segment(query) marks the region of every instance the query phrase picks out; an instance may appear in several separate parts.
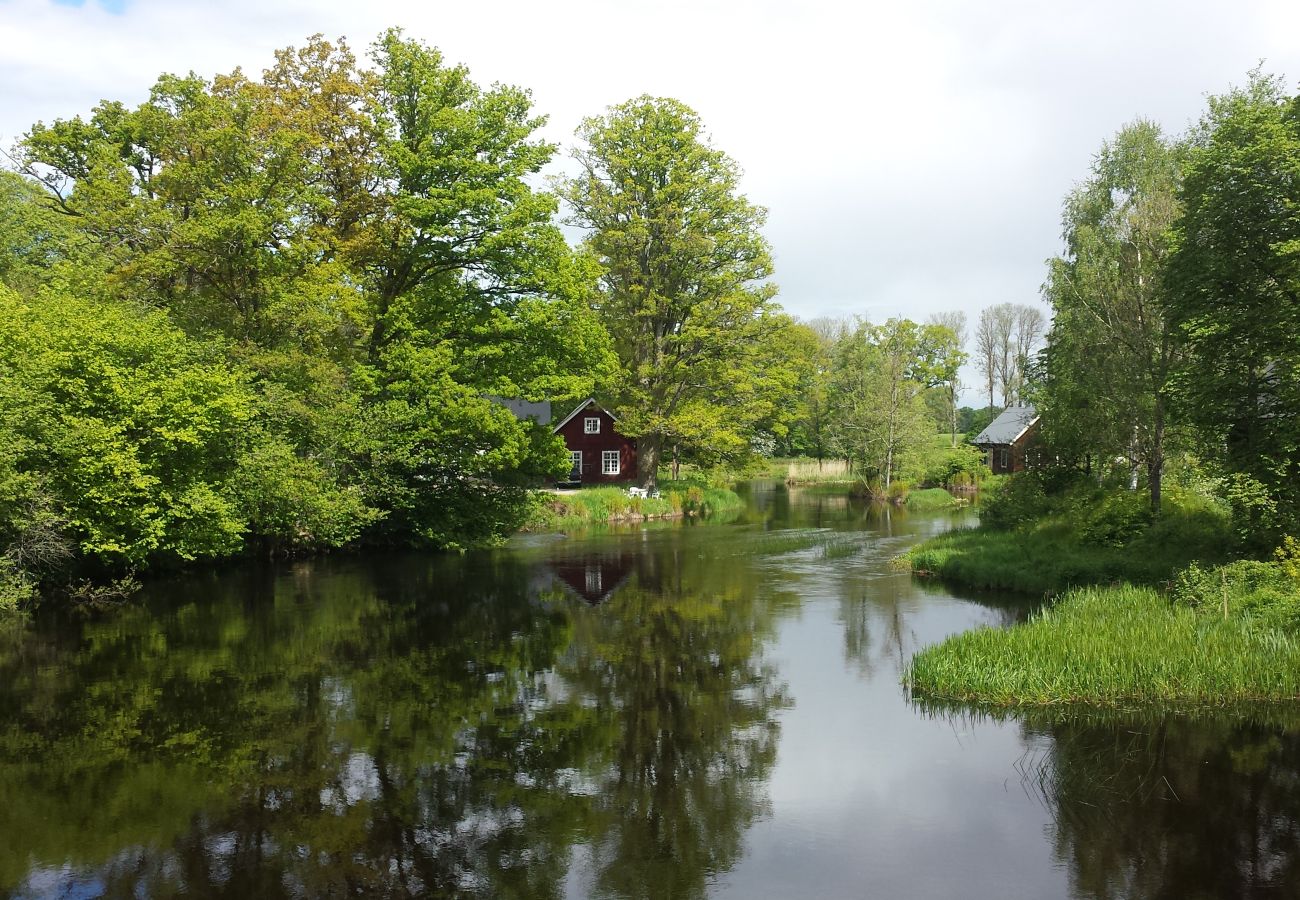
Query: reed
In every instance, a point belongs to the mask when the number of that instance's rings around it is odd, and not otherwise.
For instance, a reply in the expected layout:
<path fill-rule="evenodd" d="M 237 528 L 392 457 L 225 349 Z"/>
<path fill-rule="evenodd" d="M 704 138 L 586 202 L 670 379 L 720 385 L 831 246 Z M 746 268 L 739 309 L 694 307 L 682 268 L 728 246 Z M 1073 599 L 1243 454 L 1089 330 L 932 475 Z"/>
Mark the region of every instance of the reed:
<path fill-rule="evenodd" d="M 957 635 L 914 656 L 905 678 L 913 695 L 922 699 L 1007 707 L 1081 703 L 1109 706 L 1154 703 L 1218 706 L 1232 703 L 1300 700 L 1300 640 L 1295 633 L 1245 615 L 1220 616 L 1173 601 L 1150 587 L 1086 587 L 1070 592 L 1023 624 L 1007 629 L 983 628 Z"/>

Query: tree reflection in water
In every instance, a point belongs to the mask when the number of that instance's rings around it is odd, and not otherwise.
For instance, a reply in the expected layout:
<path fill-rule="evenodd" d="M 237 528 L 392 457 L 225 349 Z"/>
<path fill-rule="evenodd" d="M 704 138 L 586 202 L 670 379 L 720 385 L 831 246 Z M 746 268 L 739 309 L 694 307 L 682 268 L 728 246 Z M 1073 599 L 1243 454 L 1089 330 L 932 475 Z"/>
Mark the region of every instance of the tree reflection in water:
<path fill-rule="evenodd" d="M 1019 765 L 1025 787 L 1044 802 L 1053 815 L 1055 854 L 1069 869 L 1073 896 L 1106 900 L 1113 898 L 1280 898 L 1297 896 L 1300 870 L 1300 710 L 1263 708 L 1243 711 L 1141 713 L 1092 711 L 1036 712 L 1018 715 L 1029 749 Z M 963 720 L 988 718 L 983 713 L 940 713 Z"/>
<path fill-rule="evenodd" d="M 777 611 L 758 603 L 751 575 L 684 557 L 661 561 L 647 553 L 606 602 L 594 607 L 560 590 L 552 572 L 509 555 L 391 561 L 375 565 L 303 563 L 292 576 L 250 575 L 185 581 L 183 601 L 160 596 L 147 608 L 127 609 L 103 620 L 48 622 L 0 633 L 0 834 L 0 890 L 25 894 L 289 896 L 293 895 L 559 897 L 576 847 L 583 846 L 593 865 L 593 891 L 619 896 L 694 897 L 738 858 L 743 832 L 764 810 L 764 780 L 774 759 L 781 690 L 762 653 Z"/>

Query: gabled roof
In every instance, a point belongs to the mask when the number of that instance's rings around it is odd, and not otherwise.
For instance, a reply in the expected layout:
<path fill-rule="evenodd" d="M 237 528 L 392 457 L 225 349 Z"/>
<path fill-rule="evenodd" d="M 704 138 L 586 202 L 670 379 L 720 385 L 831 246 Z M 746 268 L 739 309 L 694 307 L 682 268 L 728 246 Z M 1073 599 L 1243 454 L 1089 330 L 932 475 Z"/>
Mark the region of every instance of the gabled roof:
<path fill-rule="evenodd" d="M 1008 407 L 987 426 L 972 442 L 975 446 L 1000 445 L 1012 445 L 1018 440 L 1038 421 L 1039 417 L 1033 405 Z"/>
<path fill-rule="evenodd" d="M 489 399 L 507 408 L 521 421 L 531 419 L 541 425 L 549 425 L 552 415 L 551 405 L 549 401 L 539 401 L 535 402 L 514 398 L 505 398 L 488 395 Z"/>
<path fill-rule="evenodd" d="M 589 397 L 581 403 L 567 416 L 553 427 L 553 433 L 558 433 L 564 426 L 581 412 L 590 406 L 595 405 L 599 409 L 609 415 L 612 420 L 617 421 L 617 417 L 611 412 L 599 406 L 593 398 Z"/>

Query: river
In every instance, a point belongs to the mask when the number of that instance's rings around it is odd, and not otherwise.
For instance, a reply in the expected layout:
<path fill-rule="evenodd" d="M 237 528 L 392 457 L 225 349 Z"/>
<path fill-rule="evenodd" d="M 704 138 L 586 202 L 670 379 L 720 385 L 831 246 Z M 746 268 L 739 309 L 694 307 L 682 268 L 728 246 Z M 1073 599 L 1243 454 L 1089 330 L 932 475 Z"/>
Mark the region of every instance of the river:
<path fill-rule="evenodd" d="M 497 552 L 340 557 L 205 572 L 151 583 L 138 603 L 108 613 L 48 615 L 0 627 L 0 893 L 22 897 L 298 897 L 363 896 L 738 898 L 1192 898 L 1300 896 L 1300 716 L 1287 708 L 1207 715 L 1066 712 L 996 717 L 911 702 L 899 677 L 914 650 L 969 627 L 1010 625 L 1030 610 L 1021 598 L 964 595 L 896 572 L 889 560 L 918 540 L 968 520 L 969 513 L 919 515 L 865 506 L 846 497 L 759 483 L 747 487 L 748 510 L 730 524 L 663 523 L 580 534 L 523 536 Z"/>

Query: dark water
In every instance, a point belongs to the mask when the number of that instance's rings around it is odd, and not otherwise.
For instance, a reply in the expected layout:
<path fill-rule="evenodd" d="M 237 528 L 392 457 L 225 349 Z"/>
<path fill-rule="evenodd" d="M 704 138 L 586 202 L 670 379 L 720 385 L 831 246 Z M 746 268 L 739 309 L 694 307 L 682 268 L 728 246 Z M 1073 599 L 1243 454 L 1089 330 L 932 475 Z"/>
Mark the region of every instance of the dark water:
<path fill-rule="evenodd" d="M 1192 719 L 1170 715 L 988 717 L 909 704 L 898 675 L 913 650 L 964 628 L 1013 622 L 1024 605 L 996 596 L 964 599 L 891 570 L 887 561 L 922 536 L 953 526 L 954 517 L 890 515 L 834 498 L 758 486 L 743 519 L 729 525 L 656 527 L 583 537 L 531 537 L 504 551 L 459 557 L 415 555 L 299 563 L 273 569 L 201 575 L 154 586 L 144 604 L 92 619 L 46 620 L 0 632 L 0 892 L 20 896 L 198 896 L 735 897 L 1192 898 L 1300 896 L 1300 718 L 1285 709 Z"/>

